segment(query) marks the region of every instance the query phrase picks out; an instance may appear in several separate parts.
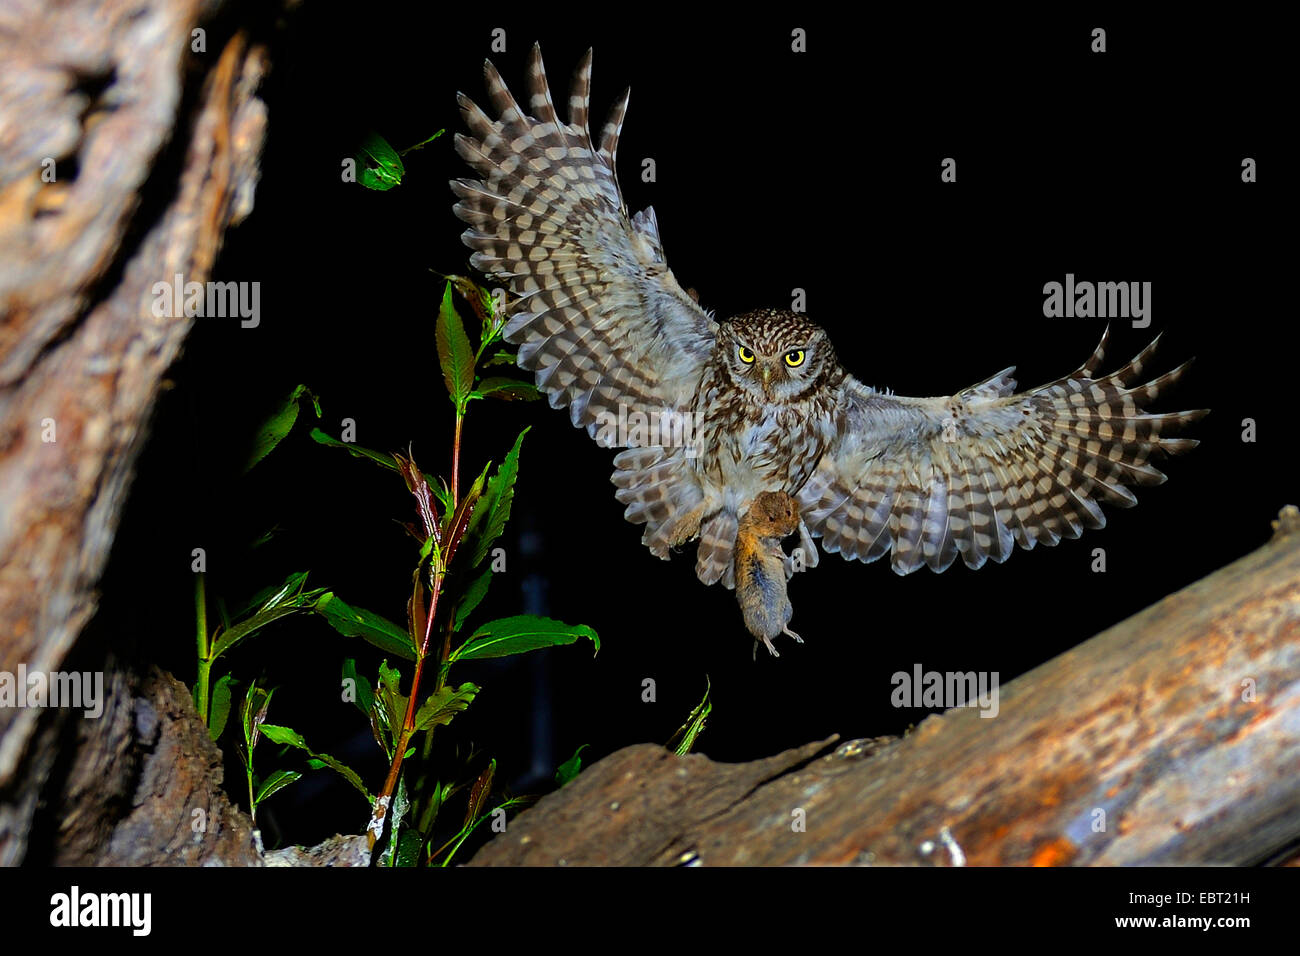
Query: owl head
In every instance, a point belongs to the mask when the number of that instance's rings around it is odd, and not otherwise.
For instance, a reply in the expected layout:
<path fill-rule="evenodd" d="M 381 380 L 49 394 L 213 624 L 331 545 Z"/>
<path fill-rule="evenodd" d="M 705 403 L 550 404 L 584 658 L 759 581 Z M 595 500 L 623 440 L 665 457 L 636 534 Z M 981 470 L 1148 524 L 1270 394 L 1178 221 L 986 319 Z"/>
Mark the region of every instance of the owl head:
<path fill-rule="evenodd" d="M 772 310 L 744 313 L 720 324 L 718 339 L 718 361 L 723 370 L 737 387 L 752 394 L 757 400 L 773 403 L 797 401 L 824 384 L 828 372 L 840 368 L 826 332 L 800 313 Z"/>

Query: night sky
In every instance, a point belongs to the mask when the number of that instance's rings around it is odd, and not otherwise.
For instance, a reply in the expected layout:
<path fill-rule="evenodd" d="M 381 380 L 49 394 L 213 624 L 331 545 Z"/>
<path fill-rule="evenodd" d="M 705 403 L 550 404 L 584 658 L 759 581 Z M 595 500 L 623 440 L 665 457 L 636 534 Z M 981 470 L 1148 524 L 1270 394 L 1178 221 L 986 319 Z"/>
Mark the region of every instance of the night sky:
<path fill-rule="evenodd" d="M 191 549 L 207 549 L 210 594 L 237 600 L 300 569 L 350 602 L 402 622 L 416 549 L 399 524 L 416 517 L 398 476 L 309 441 L 304 425 L 245 478 L 239 471 L 260 419 L 300 382 L 321 397 L 326 432 L 354 418 L 358 445 L 413 454 L 427 472 L 448 471 L 453 417 L 439 374 L 432 332 L 444 274 L 469 271 L 447 180 L 469 174 L 452 149 L 459 89 L 485 104 L 481 68 L 495 26 L 506 30 L 506 52 L 491 56 L 520 99 L 528 49 L 540 40 L 557 101 L 584 50 L 594 46 L 593 126 L 629 84 L 633 91 L 617 157 L 628 209 L 654 205 L 670 267 L 720 317 L 790 303 L 793 288 L 806 289 L 808 315 L 828 328 L 843 364 L 862 381 L 909 395 L 950 394 L 1014 363 L 1021 388 L 1043 384 L 1078 368 L 1098 342 L 1106 320 L 1044 317 L 1044 284 L 1075 279 L 1152 283 L 1150 328 L 1114 321 L 1106 372 L 1165 332 L 1153 374 L 1196 356 L 1194 369 L 1154 410 L 1213 409 L 1190 433 L 1202 446 L 1162 465 L 1168 484 L 1139 490 L 1136 510 L 1107 509 L 1109 527 L 1053 549 L 1019 550 L 1003 565 L 897 577 L 883 561 L 865 565 L 832 555 L 789 585 L 803 647 L 782 639 L 779 660 L 752 650 L 732 593 L 695 580 L 693 545 L 669 563 L 653 558 L 613 497 L 611 455 L 544 403 L 474 403 L 465 428 L 464 475 L 500 459 L 527 425 L 512 521 L 502 541 L 508 564 L 472 623 L 528 610 L 596 628 L 602 651 L 581 644 L 452 672 L 483 691 L 445 735 L 448 752 L 498 758 L 498 780 L 517 793 L 546 791 L 554 768 L 583 743 L 586 764 L 630 743 L 667 741 L 712 681 L 713 716 L 696 749 L 720 761 L 747 761 L 838 732 L 844 739 L 901 733 L 928 712 L 891 706 L 891 674 L 912 669 L 997 671 L 1004 683 L 1264 543 L 1278 508 L 1293 500 L 1291 410 L 1278 400 L 1295 355 L 1294 304 L 1281 308 L 1280 181 L 1269 96 L 1275 63 L 1230 26 L 1135 26 L 1086 20 L 850 21 L 792 12 L 727 23 L 660 12 L 602 26 L 596 13 L 444 19 L 372 16 L 306 6 L 283 25 L 265 24 L 274 69 L 264 89 L 271 126 L 253 215 L 228 235 L 215 279 L 261 282 L 261 325 L 244 330 L 235 319 L 199 319 L 160 405 L 106 580 L 97 633 L 194 681 Z M 377 790 L 386 766 L 357 710 L 339 701 L 340 662 L 349 655 L 373 678 L 381 653 L 307 615 L 272 627 L 227 658 L 236 675 L 278 686 L 270 717 L 359 768 Z M 363 827 L 369 809 L 343 782 L 320 770 L 271 800 L 258 818 L 276 839 L 307 843 Z M 384 194 L 341 181 L 341 162 L 372 128 L 400 149 L 445 126 L 447 135 L 407 157 L 404 184 Z M 1089 53 L 1091 28 L 1109 26 L 1106 54 Z M 1257 159 L 1260 183 L 1241 183 L 1242 158 Z M 790 52 L 792 27 L 808 30 L 807 53 Z M 944 157 L 957 159 L 957 183 L 939 182 Z M 247 544 L 277 524 L 276 540 L 252 552 Z M 1107 572 L 1093 573 L 1093 548 L 1105 548 Z M 1241 441 L 1245 418 L 1257 421 L 1258 441 Z M 656 182 L 640 178 L 643 158 L 655 159 Z M 645 679 L 656 681 L 657 702 L 642 702 Z M 243 783 L 227 768 L 236 801 Z M 278 765 L 269 747 L 258 768 Z"/>

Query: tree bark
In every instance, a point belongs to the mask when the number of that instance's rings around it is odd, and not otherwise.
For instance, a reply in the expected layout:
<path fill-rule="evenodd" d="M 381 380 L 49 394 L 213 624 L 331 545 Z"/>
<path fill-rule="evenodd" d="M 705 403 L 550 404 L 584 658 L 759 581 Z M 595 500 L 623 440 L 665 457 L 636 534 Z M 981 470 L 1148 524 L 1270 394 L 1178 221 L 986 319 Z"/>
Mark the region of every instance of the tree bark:
<path fill-rule="evenodd" d="M 162 377 L 176 357 L 194 319 L 153 314 L 154 283 L 208 280 L 225 231 L 250 212 L 266 120 L 265 106 L 255 95 L 266 64 L 264 51 L 236 34 L 196 37 L 222 5 L 191 0 L 81 0 L 52 6 L 40 0 L 5 0 L 0 12 L 0 326 L 0 650 L 0 673 L 58 671 L 96 607 L 95 587 L 106 562 Z M 81 669 L 104 672 L 108 704 L 97 722 L 54 708 L 0 707 L 0 865 L 25 858 L 36 805 L 57 764 L 65 775 L 56 798 L 58 862 L 256 861 L 258 855 L 221 794 L 213 747 L 197 737 L 175 682 L 125 662 L 83 660 Z M 187 806 L 156 804 L 138 819 L 168 773 L 192 774 Z M 207 814 L 205 836 L 194 846 L 186 845 L 197 809 Z M 150 767 L 165 752 L 191 766 Z"/>
<path fill-rule="evenodd" d="M 833 739 L 752 764 L 722 765 L 694 755 L 681 759 L 651 744 L 627 748 L 604 759 L 523 814 L 473 858 L 470 865 L 708 865 L 836 864 L 1005 865 L 1242 864 L 1283 861 L 1300 840 L 1300 512 L 1289 506 L 1279 517 L 1271 543 L 1007 684 L 995 719 L 982 719 L 977 708 L 956 708 L 925 720 L 905 738 L 852 741 L 832 750 Z"/>

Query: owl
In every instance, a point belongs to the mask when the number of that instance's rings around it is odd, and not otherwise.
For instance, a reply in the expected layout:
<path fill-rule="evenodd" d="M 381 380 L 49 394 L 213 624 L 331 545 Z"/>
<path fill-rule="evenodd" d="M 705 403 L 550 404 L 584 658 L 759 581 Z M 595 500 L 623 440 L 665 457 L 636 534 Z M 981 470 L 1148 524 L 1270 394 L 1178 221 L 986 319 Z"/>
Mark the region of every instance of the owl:
<path fill-rule="evenodd" d="M 1130 487 L 1164 482 L 1151 459 L 1192 449 L 1198 442 L 1174 435 L 1206 411 L 1151 414 L 1143 409 L 1183 374 L 1186 364 L 1143 385 L 1140 379 L 1159 338 L 1122 369 L 1098 376 L 1108 336 L 1077 372 L 1019 394 L 1010 367 L 948 397 L 910 398 L 868 387 L 841 367 L 826 331 L 802 314 L 767 309 L 718 321 L 681 286 L 668 266 L 653 208 L 629 215 L 617 181 L 615 155 L 629 97 L 626 91 L 594 138 L 588 114 L 591 52 L 581 60 L 567 101 L 568 123 L 559 118 L 537 45 L 528 58 L 527 104 L 517 102 L 490 61 L 484 69 L 493 118 L 462 93 L 457 98 L 470 134 L 455 136 L 456 150 L 478 176 L 451 182 L 473 266 L 509 287 L 514 296 L 504 334 L 544 395 L 603 446 L 624 448 L 614 459 L 613 483 L 628 520 L 645 526 L 642 542 L 661 559 L 697 539 L 696 574 L 703 583 L 737 586 L 737 536 L 750 509 L 765 492 L 787 495 L 798 505 L 798 550 L 805 568 L 818 564 L 817 537 L 825 551 L 868 562 L 888 556 L 894 572 L 944 571 L 959 558 L 970 568 L 1003 561 L 1018 547 L 1052 546 L 1105 524 L 1102 503 L 1126 507 L 1137 503 Z M 750 631 L 773 651 L 770 634 Z"/>

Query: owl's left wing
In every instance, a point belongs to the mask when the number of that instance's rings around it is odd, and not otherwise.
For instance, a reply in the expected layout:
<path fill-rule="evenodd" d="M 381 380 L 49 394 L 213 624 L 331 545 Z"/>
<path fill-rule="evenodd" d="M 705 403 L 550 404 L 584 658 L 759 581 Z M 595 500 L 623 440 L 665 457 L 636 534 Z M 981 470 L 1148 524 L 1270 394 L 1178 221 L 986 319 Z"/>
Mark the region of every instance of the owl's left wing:
<path fill-rule="evenodd" d="M 629 217 L 615 174 L 615 152 L 627 104 L 627 94 L 615 105 L 595 144 L 588 125 L 591 53 L 579 65 L 568 101 L 570 123 L 560 121 L 548 86 L 539 48 L 534 45 L 528 64 L 528 112 L 514 99 L 491 62 L 484 65 L 489 97 L 500 118 L 492 119 L 462 93 L 458 99 L 471 136 L 456 135 L 456 149 L 483 180 L 459 179 L 450 183 L 459 200 L 453 211 L 471 227 L 462 234 L 475 268 L 506 281 L 516 297 L 504 335 L 518 346 L 518 364 L 535 372 L 537 382 L 555 408 L 569 406 L 572 421 L 604 444 L 612 444 L 600 413 L 639 412 L 653 418 L 666 410 L 688 410 L 716 339 L 717 323 L 686 294 L 667 266 L 652 209 Z"/>
<path fill-rule="evenodd" d="M 924 565 L 943 572 L 959 556 L 972 568 L 1008 558 L 1015 543 L 1026 549 L 1079 537 L 1083 529 L 1105 526 L 1099 500 L 1126 508 L 1137 503 L 1127 486 L 1161 484 L 1166 476 L 1148 463 L 1152 456 L 1185 452 L 1199 443 L 1192 439 L 1164 437 L 1207 413 L 1207 409 L 1152 415 L 1141 410 L 1182 374 L 1190 362 L 1144 385 L 1134 386 L 1160 337 L 1130 363 L 1111 375 L 1093 379 L 1108 339 L 1105 335 L 1093 356 L 1074 374 L 1031 391 L 1013 395 L 1012 367 L 949 398 L 911 398 L 878 393 L 847 376 L 839 400 L 838 437 L 797 497 L 809 532 L 822 538 L 823 549 L 867 562 L 892 550 L 892 569 L 903 575 Z"/>

